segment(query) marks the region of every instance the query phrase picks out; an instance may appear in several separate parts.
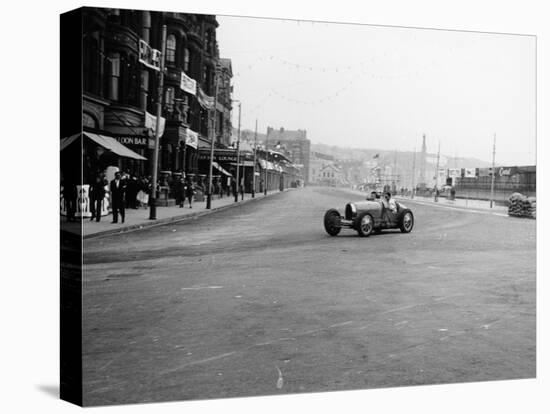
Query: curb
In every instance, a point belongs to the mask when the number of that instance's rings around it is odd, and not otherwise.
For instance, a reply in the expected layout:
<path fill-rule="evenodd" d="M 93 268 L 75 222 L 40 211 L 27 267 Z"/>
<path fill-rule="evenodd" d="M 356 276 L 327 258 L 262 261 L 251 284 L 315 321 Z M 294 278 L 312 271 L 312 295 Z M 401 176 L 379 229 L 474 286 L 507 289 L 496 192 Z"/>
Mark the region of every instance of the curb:
<path fill-rule="evenodd" d="M 275 195 L 280 194 L 293 189 L 285 189 L 287 190 L 272 193 L 262 197 L 254 198 L 243 200 L 222 206 L 214 207 L 209 210 L 198 211 L 188 214 L 153 220 L 137 224 L 130 225 L 125 227 L 102 231 L 82 236 L 83 241 L 84 240 L 131 232 L 156 226 L 185 221 L 194 220 L 200 217 L 224 210 L 233 208 L 253 201 L 262 200 Z"/>
<path fill-rule="evenodd" d="M 398 197 L 394 197 L 398 200 L 402 201 L 406 203 L 408 202 L 415 203 L 423 205 L 431 206 L 443 208 L 449 208 L 459 210 L 479 212 L 484 212 L 490 214 L 502 215 L 504 213 L 500 211 L 501 207 L 496 209 L 484 208 L 483 207 L 467 206 L 449 204 L 444 202 L 442 203 L 435 202 L 432 200 L 424 200 L 420 198 L 416 199 L 404 198 Z"/>

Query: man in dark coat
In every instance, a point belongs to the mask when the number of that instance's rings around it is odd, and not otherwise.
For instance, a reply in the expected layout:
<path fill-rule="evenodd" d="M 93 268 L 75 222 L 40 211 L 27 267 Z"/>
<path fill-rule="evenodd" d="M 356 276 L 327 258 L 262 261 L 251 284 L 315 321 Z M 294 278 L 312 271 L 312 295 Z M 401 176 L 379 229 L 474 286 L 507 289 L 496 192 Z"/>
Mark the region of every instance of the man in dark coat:
<path fill-rule="evenodd" d="M 76 184 L 71 180 L 66 180 L 63 184 L 63 197 L 65 201 L 66 205 L 66 215 L 67 221 L 72 222 L 70 221 L 75 221 L 76 206 L 77 200 L 77 188 Z"/>
<path fill-rule="evenodd" d="M 95 218 L 98 223 L 101 217 L 102 205 L 106 193 L 105 186 L 106 183 L 104 179 L 101 175 L 98 175 L 95 182 L 92 185 L 90 189 L 90 209 L 92 214 L 91 218 L 92 222 Z"/>
<path fill-rule="evenodd" d="M 118 214 L 120 213 L 121 218 L 121 222 L 124 223 L 125 216 L 124 201 L 124 197 L 126 189 L 126 185 L 125 181 L 121 179 L 121 173 L 116 171 L 114 180 L 111 181 L 110 186 L 111 198 L 113 217 L 113 223 L 118 223 Z"/>

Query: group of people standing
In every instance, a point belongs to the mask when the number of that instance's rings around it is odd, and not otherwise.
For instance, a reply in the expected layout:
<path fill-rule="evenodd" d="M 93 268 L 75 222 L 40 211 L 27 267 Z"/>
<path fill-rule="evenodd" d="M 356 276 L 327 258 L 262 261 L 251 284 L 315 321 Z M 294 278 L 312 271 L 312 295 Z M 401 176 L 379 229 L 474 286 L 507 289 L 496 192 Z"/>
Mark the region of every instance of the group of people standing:
<path fill-rule="evenodd" d="M 182 176 L 176 182 L 174 191 L 175 195 L 176 203 L 181 208 L 183 208 L 186 199 L 188 200 L 189 208 L 192 208 L 192 204 L 195 193 L 196 193 L 195 186 L 189 177 Z"/>

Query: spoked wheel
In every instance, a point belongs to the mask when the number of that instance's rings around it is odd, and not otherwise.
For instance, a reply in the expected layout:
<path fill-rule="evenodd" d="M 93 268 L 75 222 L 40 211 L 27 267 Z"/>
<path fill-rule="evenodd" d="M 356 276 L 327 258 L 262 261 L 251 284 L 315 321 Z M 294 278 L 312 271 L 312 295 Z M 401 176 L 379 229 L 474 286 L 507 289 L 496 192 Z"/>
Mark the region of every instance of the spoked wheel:
<path fill-rule="evenodd" d="M 412 231 L 414 224 L 414 219 L 413 215 L 411 211 L 408 210 L 404 212 L 404 213 L 401 220 L 400 227 L 401 232 L 406 233 L 408 233 Z"/>
<path fill-rule="evenodd" d="M 364 237 L 368 237 L 373 232 L 374 228 L 374 221 L 371 215 L 367 213 L 366 213 L 361 216 L 358 219 L 357 231 L 360 236 Z"/>
<path fill-rule="evenodd" d="M 325 213 L 324 220 L 324 226 L 326 231 L 330 236 L 334 236 L 338 235 L 341 230 L 341 217 L 337 209 L 330 209 Z"/>

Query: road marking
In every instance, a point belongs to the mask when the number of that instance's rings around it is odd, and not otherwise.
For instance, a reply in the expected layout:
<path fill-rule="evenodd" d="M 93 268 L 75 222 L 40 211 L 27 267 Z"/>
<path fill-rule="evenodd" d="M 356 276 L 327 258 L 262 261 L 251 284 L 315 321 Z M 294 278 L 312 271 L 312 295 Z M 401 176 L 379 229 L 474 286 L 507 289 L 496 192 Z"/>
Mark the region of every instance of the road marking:
<path fill-rule="evenodd" d="M 224 287 L 222 286 L 197 286 L 193 287 L 181 288 L 181 290 L 194 290 L 211 289 L 220 289 Z"/>
<path fill-rule="evenodd" d="M 195 365 L 209 362 L 228 357 L 233 355 L 237 352 L 234 351 L 232 352 L 226 353 L 219 355 L 207 358 L 201 360 L 193 361 L 180 365 L 177 367 L 162 371 L 160 374 L 162 375 L 176 371 L 186 367 Z"/>
<path fill-rule="evenodd" d="M 278 366 L 275 366 L 278 372 L 278 379 L 276 383 L 276 387 L 277 389 L 281 389 L 283 386 L 284 382 L 283 378 L 282 373 Z"/>
<path fill-rule="evenodd" d="M 329 328 L 331 328 L 338 327 L 348 325 L 353 323 L 353 321 L 345 321 L 347 322 L 337 323 L 329 326 Z"/>

